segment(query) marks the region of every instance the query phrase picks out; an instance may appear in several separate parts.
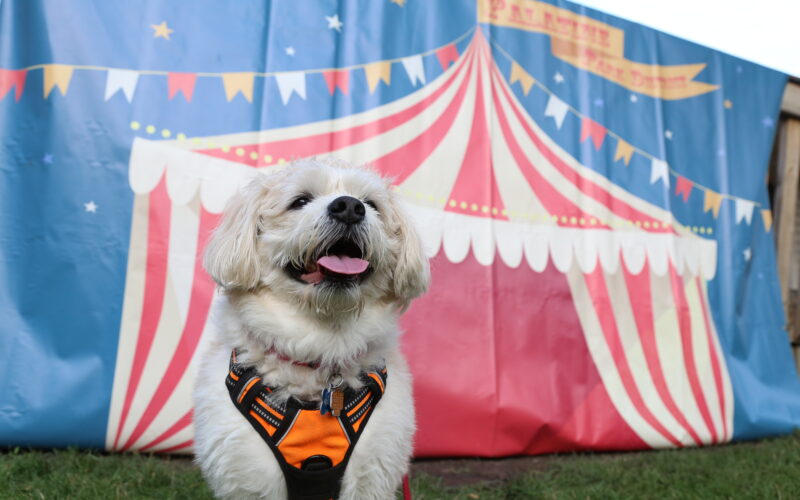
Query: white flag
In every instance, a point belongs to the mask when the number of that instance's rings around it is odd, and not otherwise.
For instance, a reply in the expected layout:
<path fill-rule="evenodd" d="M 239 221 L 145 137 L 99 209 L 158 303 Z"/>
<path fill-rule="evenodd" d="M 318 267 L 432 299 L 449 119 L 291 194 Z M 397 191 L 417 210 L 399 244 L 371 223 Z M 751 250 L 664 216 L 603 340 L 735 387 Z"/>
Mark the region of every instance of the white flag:
<path fill-rule="evenodd" d="M 285 106 L 287 104 L 293 92 L 297 94 L 301 99 L 306 100 L 306 85 L 305 74 L 302 72 L 289 72 L 287 73 L 279 73 L 275 74 L 276 81 L 280 92 L 282 101 Z"/>
<path fill-rule="evenodd" d="M 739 199 L 735 199 L 735 219 L 737 224 L 744 219 L 749 226 L 751 223 L 754 206 L 754 202 L 746 200 Z"/>
<path fill-rule="evenodd" d="M 553 117 L 556 123 L 558 129 L 560 129 L 562 125 L 568 109 L 567 104 L 552 94 L 551 94 L 545 110 L 545 116 Z"/>
<path fill-rule="evenodd" d="M 660 179 L 661 179 L 665 185 L 665 186 L 669 187 L 670 184 L 669 179 L 669 170 L 668 165 L 666 161 L 655 158 L 654 157 L 651 164 L 650 183 L 653 184 Z"/>
<path fill-rule="evenodd" d="M 138 72 L 130 70 L 109 69 L 107 73 L 107 80 L 105 92 L 105 101 L 109 100 L 118 90 L 122 90 L 128 102 L 131 102 L 138 80 L 139 76 Z"/>
<path fill-rule="evenodd" d="M 409 57 L 402 59 L 402 63 L 412 84 L 416 86 L 418 81 L 424 85 L 426 81 L 422 59 L 422 55 L 417 55 L 415 56 Z"/>

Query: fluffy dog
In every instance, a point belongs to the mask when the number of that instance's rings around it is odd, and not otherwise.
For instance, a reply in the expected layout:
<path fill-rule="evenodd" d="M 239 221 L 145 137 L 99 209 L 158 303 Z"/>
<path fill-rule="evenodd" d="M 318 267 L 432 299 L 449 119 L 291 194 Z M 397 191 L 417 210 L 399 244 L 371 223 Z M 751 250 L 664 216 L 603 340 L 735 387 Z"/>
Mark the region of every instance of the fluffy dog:
<path fill-rule="evenodd" d="M 211 314 L 215 332 L 205 338 L 199 360 L 194 397 L 195 450 L 198 464 L 217 497 L 286 499 L 287 489 L 283 471 L 266 442 L 236 407 L 226 386 L 232 350 L 236 349 L 238 363 L 251 368 L 272 388 L 271 403 L 279 405 L 293 399 L 319 406 L 323 391 L 333 378 L 354 392 L 364 386 L 363 372 L 385 365 L 388 376 L 384 390 L 353 450 L 341 482 L 340 499 L 391 499 L 408 468 L 415 425 L 410 374 L 398 347 L 398 316 L 429 286 L 429 269 L 418 236 L 403 213 L 389 182 L 371 170 L 330 160 L 301 160 L 272 175 L 259 174 L 231 200 L 206 249 L 204 266 L 219 286 Z"/>

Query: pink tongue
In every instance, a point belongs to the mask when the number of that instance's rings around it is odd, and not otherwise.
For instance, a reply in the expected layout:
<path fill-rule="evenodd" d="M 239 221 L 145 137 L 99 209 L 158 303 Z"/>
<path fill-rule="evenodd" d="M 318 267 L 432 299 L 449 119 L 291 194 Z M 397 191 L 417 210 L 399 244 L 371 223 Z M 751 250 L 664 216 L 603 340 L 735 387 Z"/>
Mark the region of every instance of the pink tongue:
<path fill-rule="evenodd" d="M 346 256 L 324 256 L 317 261 L 318 265 L 339 274 L 350 275 L 362 274 L 368 267 L 370 263 L 362 259 L 354 258 Z"/>

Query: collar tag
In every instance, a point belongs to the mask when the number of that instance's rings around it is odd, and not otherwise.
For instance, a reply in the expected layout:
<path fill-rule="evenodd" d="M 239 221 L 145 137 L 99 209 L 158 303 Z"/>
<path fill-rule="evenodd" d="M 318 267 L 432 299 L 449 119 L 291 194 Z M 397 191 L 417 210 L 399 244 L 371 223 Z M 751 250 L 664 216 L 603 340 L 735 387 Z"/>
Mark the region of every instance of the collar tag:
<path fill-rule="evenodd" d="M 323 416 L 328 413 L 335 417 L 338 417 L 344 405 L 344 394 L 341 388 L 343 381 L 342 376 L 338 373 L 332 373 L 328 380 L 328 385 L 322 390 L 320 412 Z"/>

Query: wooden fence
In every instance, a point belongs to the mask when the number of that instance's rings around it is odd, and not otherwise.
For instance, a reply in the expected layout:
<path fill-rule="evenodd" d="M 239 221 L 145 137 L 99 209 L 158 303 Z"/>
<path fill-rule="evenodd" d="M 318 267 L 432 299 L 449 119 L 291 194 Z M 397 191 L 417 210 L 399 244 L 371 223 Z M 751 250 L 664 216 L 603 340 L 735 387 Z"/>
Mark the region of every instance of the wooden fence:
<path fill-rule="evenodd" d="M 776 240 L 778 273 L 781 281 L 781 289 L 784 308 L 786 314 L 787 330 L 797 366 L 800 372 L 800 201 L 798 197 L 798 189 L 800 173 L 800 80 L 793 80 L 788 83 L 783 98 L 778 132 L 774 146 L 768 182 L 772 204 L 775 227 L 774 233 Z"/>

